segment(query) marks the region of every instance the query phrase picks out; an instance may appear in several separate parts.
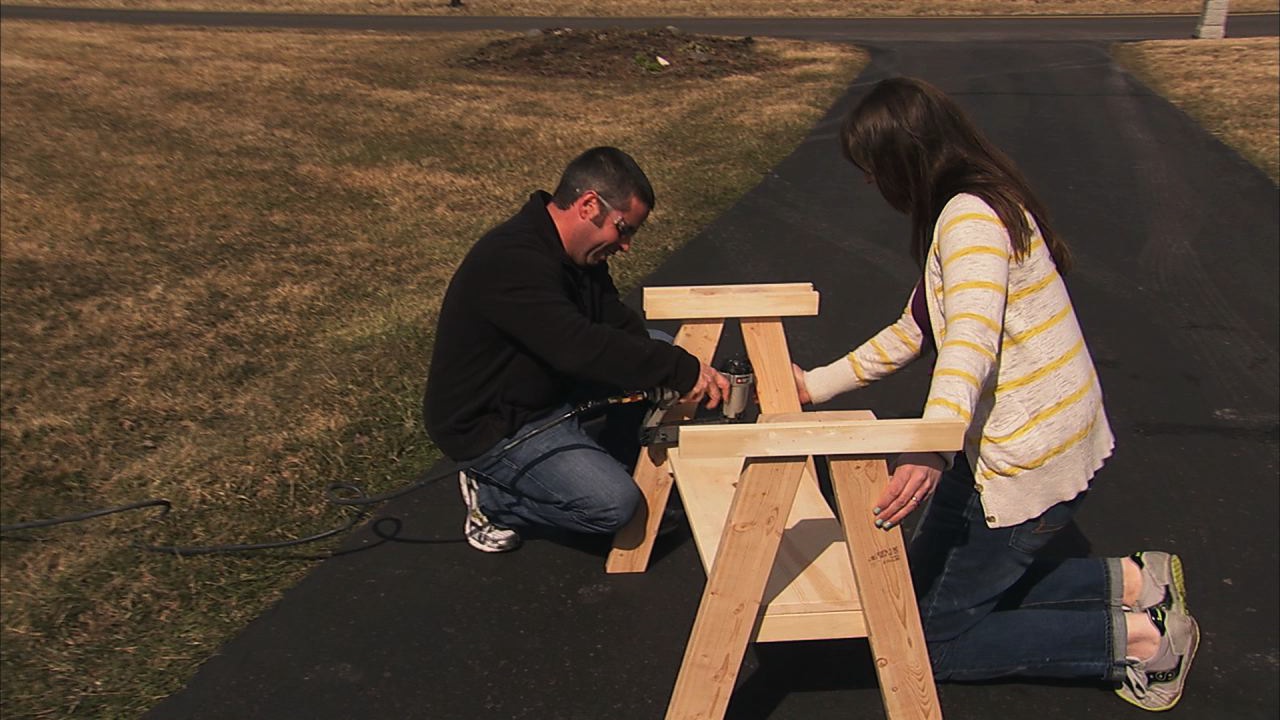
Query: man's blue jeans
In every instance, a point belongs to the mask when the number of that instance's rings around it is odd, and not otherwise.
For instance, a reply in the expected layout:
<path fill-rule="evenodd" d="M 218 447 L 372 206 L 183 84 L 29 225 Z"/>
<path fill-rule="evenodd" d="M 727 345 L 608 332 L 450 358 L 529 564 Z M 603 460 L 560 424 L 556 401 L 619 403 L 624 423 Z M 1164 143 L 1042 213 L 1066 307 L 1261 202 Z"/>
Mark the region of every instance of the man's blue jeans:
<path fill-rule="evenodd" d="M 1126 630 L 1121 600 L 1123 588 L 1120 560 L 1112 558 L 1046 559 L 1038 556 L 1057 532 L 1068 525 L 1086 493 L 1047 509 L 1041 516 L 1012 527 L 989 529 L 967 460 L 960 454 L 953 468 L 944 473 L 912 539 L 909 552 L 912 574 L 933 671 L 937 680 L 973 681 L 1012 676 L 1117 680 L 1123 677 Z"/>
<path fill-rule="evenodd" d="M 471 471 L 479 475 L 479 497 L 481 508 L 490 520 L 507 527 L 548 526 L 586 533 L 614 533 L 629 521 L 643 497 L 627 468 L 600 445 L 581 426 L 577 418 L 566 420 L 501 454 L 499 450 L 511 441 L 568 412 L 571 408 L 566 404 L 541 419 L 530 422 L 471 463 Z"/>
<path fill-rule="evenodd" d="M 606 411 L 602 430 L 595 438 L 584 429 L 579 418 L 571 418 L 500 454 L 501 447 L 571 410 L 567 403 L 530 422 L 470 463 L 470 470 L 480 476 L 478 493 L 481 509 L 490 520 L 507 527 L 548 526 L 584 533 L 613 534 L 627 524 L 644 498 L 628 469 L 636 461 L 639 451 L 638 433 L 645 407 L 638 405 L 613 406 Z M 660 329 L 648 329 L 650 338 L 673 344 L 674 337 Z"/>

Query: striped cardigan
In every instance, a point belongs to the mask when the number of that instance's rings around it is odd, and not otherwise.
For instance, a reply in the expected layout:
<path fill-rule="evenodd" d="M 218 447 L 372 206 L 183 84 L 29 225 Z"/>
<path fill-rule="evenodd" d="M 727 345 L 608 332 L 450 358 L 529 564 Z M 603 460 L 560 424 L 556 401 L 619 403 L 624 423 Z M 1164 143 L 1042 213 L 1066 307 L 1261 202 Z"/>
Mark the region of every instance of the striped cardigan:
<path fill-rule="evenodd" d="M 992 209 L 979 197 L 960 193 L 946 204 L 935 226 L 922 285 L 938 354 L 923 417 L 961 419 L 967 424 L 964 444 L 989 527 L 1008 527 L 1038 516 L 1050 507 L 1082 492 L 1115 445 L 1104 410 L 1100 385 L 1064 284 L 1034 221 L 1030 253 L 1020 262 L 1013 260 L 1009 235 Z M 905 366 L 921 354 L 923 331 L 912 317 L 910 298 L 902 317 L 846 356 L 804 374 L 808 390 L 815 404 L 866 385 Z"/>

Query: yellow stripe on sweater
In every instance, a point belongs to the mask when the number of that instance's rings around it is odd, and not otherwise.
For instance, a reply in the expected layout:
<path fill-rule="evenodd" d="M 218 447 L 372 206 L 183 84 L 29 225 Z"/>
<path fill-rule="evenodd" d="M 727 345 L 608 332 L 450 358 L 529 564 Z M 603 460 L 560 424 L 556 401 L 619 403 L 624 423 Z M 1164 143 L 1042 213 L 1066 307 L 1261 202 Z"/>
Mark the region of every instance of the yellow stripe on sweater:
<path fill-rule="evenodd" d="M 851 352 L 846 356 L 851 366 L 856 377 L 863 382 L 868 382 L 868 379 L 864 373 L 854 353 Z"/>
<path fill-rule="evenodd" d="M 987 254 L 995 256 L 1007 262 L 1009 258 L 1009 254 L 1001 248 L 989 246 L 972 246 L 956 252 L 941 262 L 944 269 L 952 262 L 967 256 L 982 254 Z"/>
<path fill-rule="evenodd" d="M 883 363 L 890 366 L 894 366 L 892 360 L 885 350 L 880 345 L 876 340 L 873 339 L 868 342 L 871 346 L 878 354 Z"/>
<path fill-rule="evenodd" d="M 944 289 L 944 296 L 949 296 L 955 293 L 974 289 L 989 290 L 1003 295 L 1005 292 L 1005 287 L 997 283 L 986 281 L 968 281 L 955 284 Z"/>
<path fill-rule="evenodd" d="M 967 424 L 971 419 L 971 413 L 958 404 L 943 398 L 932 398 L 926 404 L 926 409 L 931 406 L 939 406 L 944 407 L 952 411 L 961 417 Z"/>
<path fill-rule="evenodd" d="M 996 359 L 995 355 L 990 349 L 969 341 L 958 339 L 944 340 L 943 347 L 944 350 L 950 346 L 967 348 L 978 352 L 993 361 Z"/>
<path fill-rule="evenodd" d="M 944 235 L 951 231 L 955 226 L 963 222 L 970 221 L 978 221 L 993 224 L 1003 228 L 1003 225 L 998 217 L 982 213 L 978 213 L 971 212 L 959 215 L 947 222 L 939 231 L 939 235 Z"/>
<path fill-rule="evenodd" d="M 985 326 L 997 334 L 1001 332 L 1001 326 L 995 321 L 981 314 L 964 312 L 956 314 L 949 319 L 953 322 L 948 323 L 954 325 L 956 320 L 967 319 L 976 321 Z"/>
<path fill-rule="evenodd" d="M 1010 468 L 1008 472 L 1001 472 L 989 467 L 984 468 L 985 472 L 981 473 L 984 479 L 989 479 L 997 476 L 1009 478 L 1028 470 L 1032 470 L 1042 467 L 1054 458 L 1066 452 L 1076 446 L 1091 433 L 1097 421 L 1097 413 L 1094 418 L 1081 430 L 1056 447 L 1050 450 L 1035 460 L 1023 466 Z"/>
<path fill-rule="evenodd" d="M 1014 440 L 1030 432 L 1040 423 L 1079 401 L 1093 388 L 1094 384 L 1092 377 L 1079 388 L 1068 396 L 1032 416 L 1025 425 L 1009 434 L 1000 437 L 984 435 L 984 439 L 998 444 Z"/>
<path fill-rule="evenodd" d="M 936 369 L 933 374 L 935 378 L 939 376 L 949 376 L 958 377 L 964 380 L 976 389 L 981 390 L 981 384 L 977 377 L 966 371 L 953 368 Z"/>
<path fill-rule="evenodd" d="M 1059 311 L 1047 320 L 1022 333 L 1009 335 L 1009 339 L 1016 343 L 1021 343 L 1035 336 L 1044 332 L 1060 322 L 1070 314 L 1071 310 L 1070 305 L 1066 305 Z"/>
<path fill-rule="evenodd" d="M 1075 345 L 1064 354 L 1048 364 L 1041 367 L 1035 371 L 1022 377 L 998 384 L 996 388 L 997 393 L 1002 392 L 1027 385 L 1045 376 L 1058 370 L 1080 354 L 1084 348 L 1084 341 L 1082 337 Z"/>
<path fill-rule="evenodd" d="M 910 350 L 913 354 L 919 350 L 919 345 L 902 328 L 895 324 L 891 328 L 892 330 L 898 337 Z"/>
<path fill-rule="evenodd" d="M 1009 294 L 1008 302 L 1011 304 L 1028 296 L 1037 292 L 1052 283 L 1056 275 L 1050 271 L 1044 277 L 1033 284 Z"/>

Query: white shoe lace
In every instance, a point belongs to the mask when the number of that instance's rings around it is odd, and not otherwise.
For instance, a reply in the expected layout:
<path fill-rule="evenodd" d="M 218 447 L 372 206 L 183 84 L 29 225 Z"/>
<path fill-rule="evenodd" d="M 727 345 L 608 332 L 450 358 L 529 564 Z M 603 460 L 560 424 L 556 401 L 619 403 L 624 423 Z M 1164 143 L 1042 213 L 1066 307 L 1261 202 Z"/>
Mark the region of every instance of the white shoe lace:
<path fill-rule="evenodd" d="M 1126 677 L 1125 684 L 1128 685 L 1131 691 L 1135 697 L 1141 699 L 1148 693 L 1149 681 L 1145 668 L 1145 663 L 1136 661 L 1127 665 L 1126 670 Z"/>

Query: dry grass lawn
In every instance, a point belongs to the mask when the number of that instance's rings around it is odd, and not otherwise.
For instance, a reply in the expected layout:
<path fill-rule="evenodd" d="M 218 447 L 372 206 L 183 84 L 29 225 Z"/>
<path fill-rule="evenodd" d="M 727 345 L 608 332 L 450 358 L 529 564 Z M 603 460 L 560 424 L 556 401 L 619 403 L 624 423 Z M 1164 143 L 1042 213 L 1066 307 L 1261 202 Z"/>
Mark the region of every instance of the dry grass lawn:
<path fill-rule="evenodd" d="M 462 8 L 450 8 L 448 0 L 78 0 L 72 4 L 63 0 L 21 0 L 21 4 L 57 6 L 71 4 L 88 7 L 186 10 L 437 15 L 570 16 L 617 16 L 652 17 L 699 16 L 802 16 L 821 17 L 1118 14 L 1199 14 L 1204 0 L 984 0 L 776 0 L 595 0 L 589 4 L 570 0 L 463 0 Z M 1230 12 L 1274 12 L 1280 9 L 1278 0 L 1231 0 Z"/>
<path fill-rule="evenodd" d="M 1280 185 L 1280 37 L 1213 41 L 1156 41 L 1121 45 L 1116 49 L 1117 58 L 1146 83 L 1196 119 L 1211 132 L 1269 174 Z"/>
<path fill-rule="evenodd" d="M 4 149 L 0 164 L 0 349 L 3 359 L 0 477 L 5 525 L 162 496 L 175 502 L 171 518 L 153 527 L 138 513 L 37 533 L 55 542 L 2 542 L 3 717 L 134 717 L 182 684 L 202 661 L 305 571 L 307 564 L 264 556 L 181 559 L 133 550 L 131 540 L 192 545 L 286 539 L 340 524 L 344 516 L 321 499 L 332 481 L 357 482 L 375 493 L 402 486 L 436 459 L 419 422 L 420 397 L 437 306 L 452 269 L 478 234 L 519 207 L 534 184 L 552 188 L 564 163 L 591 144 L 617 144 L 633 153 L 653 178 L 660 203 L 618 272 L 631 285 L 752 185 L 798 142 L 866 61 L 853 47 L 759 40 L 757 50 L 774 58 L 761 74 L 705 80 L 653 77 L 539 80 L 453 68 L 447 62 L 498 35 L 409 35 L 147 29 L 5 21 L 0 28 L 0 128 Z"/>

